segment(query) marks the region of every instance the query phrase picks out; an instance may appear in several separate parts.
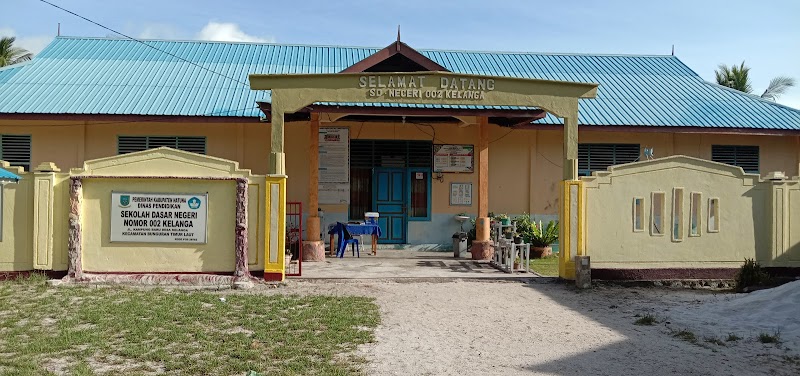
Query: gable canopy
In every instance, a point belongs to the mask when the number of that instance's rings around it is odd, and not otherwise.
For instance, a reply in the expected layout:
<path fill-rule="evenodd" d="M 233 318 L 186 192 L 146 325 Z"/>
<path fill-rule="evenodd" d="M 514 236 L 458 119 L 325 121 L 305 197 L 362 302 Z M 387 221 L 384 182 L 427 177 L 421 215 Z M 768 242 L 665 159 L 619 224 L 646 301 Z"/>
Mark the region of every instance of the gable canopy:
<path fill-rule="evenodd" d="M 398 39 L 396 42 L 343 70 L 342 73 L 383 72 L 404 72 L 427 71 L 441 71 L 450 72 L 448 70 L 434 61 L 402 42 Z"/>
<path fill-rule="evenodd" d="M 548 114 L 539 108 L 522 106 L 505 106 L 501 108 L 496 106 L 420 105 L 409 103 L 401 105 L 383 106 L 379 103 L 324 103 L 313 103 L 297 112 L 285 115 L 287 121 L 308 119 L 311 113 L 321 113 L 336 114 L 336 119 L 355 117 L 362 121 L 382 120 L 386 117 L 411 116 L 442 119 L 444 120 L 469 116 L 487 116 L 490 122 L 501 126 L 516 127 L 524 127 L 537 120 L 544 118 Z M 450 72 L 449 70 L 399 40 L 399 33 L 398 40 L 341 71 L 340 74 L 408 72 Z M 258 104 L 267 119 L 271 119 L 271 102 L 259 101 Z"/>

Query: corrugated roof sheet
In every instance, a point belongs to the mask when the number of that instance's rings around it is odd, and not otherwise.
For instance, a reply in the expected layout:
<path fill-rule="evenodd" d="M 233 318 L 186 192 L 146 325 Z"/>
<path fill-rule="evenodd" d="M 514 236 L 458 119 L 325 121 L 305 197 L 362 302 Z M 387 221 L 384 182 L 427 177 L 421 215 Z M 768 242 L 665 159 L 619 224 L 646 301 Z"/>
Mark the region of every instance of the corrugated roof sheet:
<path fill-rule="evenodd" d="M 0 70 L 0 113 L 179 115 L 202 116 L 259 116 L 255 101 L 269 99 L 269 92 L 250 91 L 246 77 L 252 73 L 332 73 L 340 71 L 380 50 L 375 48 L 183 41 L 144 41 L 150 45 L 192 62 L 188 63 L 135 41 L 121 39 L 58 37 L 29 63 Z M 418 50 L 423 54 L 453 72 L 583 82 L 596 82 L 600 84 L 596 99 L 580 100 L 580 123 L 588 125 L 630 125 L 715 127 L 800 130 L 800 111 L 706 82 L 674 56 L 644 56 L 520 53 Z M 558 124 L 560 120 L 549 115 L 539 123 Z"/>
<path fill-rule="evenodd" d="M 21 178 L 17 175 L 13 173 L 2 168 L 0 168 L 0 182 L 18 182 Z"/>

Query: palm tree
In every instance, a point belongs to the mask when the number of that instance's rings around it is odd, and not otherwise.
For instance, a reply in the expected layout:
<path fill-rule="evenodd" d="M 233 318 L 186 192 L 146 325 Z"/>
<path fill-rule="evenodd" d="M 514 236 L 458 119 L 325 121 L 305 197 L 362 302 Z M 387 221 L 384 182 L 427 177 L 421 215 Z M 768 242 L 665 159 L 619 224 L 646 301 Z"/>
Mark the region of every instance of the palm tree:
<path fill-rule="evenodd" d="M 752 86 L 748 76 L 750 69 L 743 62 L 738 66 L 734 65 L 730 68 L 724 64 L 720 64 L 718 68 L 715 72 L 716 80 L 719 85 L 725 86 L 746 93 L 752 93 Z M 795 85 L 795 79 L 784 76 L 778 76 L 771 80 L 766 90 L 761 94 L 761 98 L 773 101 L 776 101 L 779 96 Z"/>
<path fill-rule="evenodd" d="M 33 54 L 22 48 L 14 47 L 15 37 L 2 37 L 0 40 L 0 67 L 11 65 L 30 60 L 33 56 Z"/>

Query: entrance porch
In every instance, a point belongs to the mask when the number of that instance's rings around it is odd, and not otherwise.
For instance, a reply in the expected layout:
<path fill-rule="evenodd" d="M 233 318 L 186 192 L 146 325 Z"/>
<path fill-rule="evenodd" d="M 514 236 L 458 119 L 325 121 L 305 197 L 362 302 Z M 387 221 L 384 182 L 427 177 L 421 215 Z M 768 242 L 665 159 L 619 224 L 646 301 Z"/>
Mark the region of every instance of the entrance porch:
<path fill-rule="evenodd" d="M 269 100 L 258 103 L 271 123 L 270 163 L 270 175 L 289 178 L 287 155 L 292 153 L 284 143 L 286 131 L 285 124 L 294 121 L 308 122 L 308 150 L 302 159 L 307 173 L 307 214 L 303 244 L 304 259 L 317 261 L 325 259 L 323 215 L 319 201 L 323 193 L 339 198 L 347 213 L 338 222 L 361 219 L 352 209 L 352 195 L 350 142 L 351 126 L 345 133 L 326 135 L 321 123 L 334 123 L 346 117 L 352 122 L 361 117 L 361 125 L 355 138 L 358 139 L 366 120 L 393 117 L 388 123 L 406 123 L 407 117 L 445 117 L 470 130 L 459 132 L 466 142 L 437 140 L 434 126 L 427 124 L 433 131 L 429 139 L 444 147 L 468 150 L 463 156 L 469 159 L 456 164 L 467 177 L 457 185 L 439 186 L 438 203 L 448 210 L 436 211 L 437 198 L 431 198 L 433 174 L 443 183 L 445 170 L 436 171 L 436 153 L 429 156 L 427 166 L 413 166 L 407 150 L 402 161 L 396 153 L 382 149 L 373 151 L 381 160 L 371 160 L 371 176 L 366 176 L 373 201 L 361 208 L 384 212 L 382 237 L 388 242 L 406 243 L 408 239 L 408 223 L 413 219 L 432 222 L 432 214 L 441 213 L 452 218 L 459 205 L 474 206 L 475 238 L 470 249 L 474 260 L 491 260 L 493 252 L 489 213 L 489 166 L 490 124 L 507 127 L 524 127 L 548 114 L 564 119 L 560 214 L 561 230 L 560 275 L 565 278 L 573 277 L 572 256 L 582 254 L 580 218 L 577 191 L 570 184 L 578 179 L 578 151 L 577 142 L 578 98 L 595 98 L 597 84 L 450 73 L 399 41 L 337 74 L 300 74 L 250 75 L 251 89 L 270 90 Z M 264 269 L 266 277 L 282 280 L 283 273 L 271 268 L 283 266 L 283 244 L 279 239 L 270 253 L 280 253 L 277 262 Z M 320 142 L 329 140 L 335 144 L 327 153 L 321 151 Z M 441 235 L 448 236 L 448 232 L 435 226 L 422 226 Z M 393 126 L 391 135 L 376 139 L 405 140 L 397 135 Z M 450 155 L 445 153 L 445 166 L 451 165 Z M 281 215 L 284 208 L 279 208 L 275 214 Z M 331 159 L 344 161 L 330 164 Z M 286 232 L 281 225 L 277 232 Z"/>

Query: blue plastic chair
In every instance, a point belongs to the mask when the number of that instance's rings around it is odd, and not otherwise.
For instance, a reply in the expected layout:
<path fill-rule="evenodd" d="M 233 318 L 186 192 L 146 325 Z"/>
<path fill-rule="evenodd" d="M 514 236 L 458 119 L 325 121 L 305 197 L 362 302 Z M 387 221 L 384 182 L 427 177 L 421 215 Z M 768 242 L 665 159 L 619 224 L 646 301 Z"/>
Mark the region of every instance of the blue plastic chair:
<path fill-rule="evenodd" d="M 343 258 L 344 253 L 348 245 L 350 245 L 354 256 L 360 257 L 360 243 L 358 238 L 354 238 L 349 232 L 344 224 L 341 224 L 341 231 L 342 241 L 337 255 L 339 258 Z"/>

